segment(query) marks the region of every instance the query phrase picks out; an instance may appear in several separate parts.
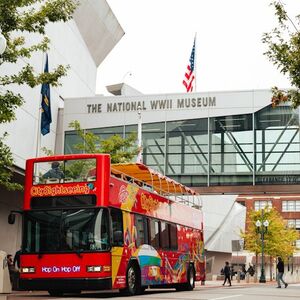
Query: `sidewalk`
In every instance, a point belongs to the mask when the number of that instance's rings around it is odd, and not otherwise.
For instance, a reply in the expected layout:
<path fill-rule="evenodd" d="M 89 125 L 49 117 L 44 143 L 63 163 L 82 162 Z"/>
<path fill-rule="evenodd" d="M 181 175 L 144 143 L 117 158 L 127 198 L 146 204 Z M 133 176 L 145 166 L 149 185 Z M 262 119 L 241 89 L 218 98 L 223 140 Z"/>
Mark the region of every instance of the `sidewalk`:
<path fill-rule="evenodd" d="M 246 280 L 240 280 L 240 282 L 237 282 L 237 280 L 232 280 L 232 287 L 243 287 L 263 285 L 272 285 L 277 286 L 277 282 L 275 280 L 271 281 L 267 281 L 266 283 L 253 282 L 255 281 L 246 282 Z M 196 287 L 203 288 L 214 288 L 221 287 L 219 288 L 229 287 L 228 283 L 227 282 L 225 286 L 223 286 L 223 280 L 207 280 L 209 281 L 205 281 L 205 285 L 202 285 L 201 282 L 196 282 Z"/>
<path fill-rule="evenodd" d="M 12 291 L 12 293 L 10 294 L 0 294 L 0 300 L 4 300 L 15 299 L 15 295 L 17 299 L 21 299 L 26 297 L 27 299 L 31 294 L 32 296 L 33 297 L 37 297 L 40 295 L 44 295 L 48 293 L 44 291 L 36 291 L 32 292 L 26 291 Z M 268 281 L 265 283 L 254 282 L 252 281 L 248 283 L 247 284 L 246 280 L 241 280 L 238 284 L 237 280 L 233 280 L 232 282 L 232 286 L 231 288 L 234 288 L 238 287 L 242 288 L 267 285 L 276 287 L 277 285 L 276 281 Z M 198 290 L 200 289 L 221 288 L 230 288 L 228 285 L 223 286 L 223 280 L 207 280 L 209 281 L 205 281 L 205 285 L 202 285 L 201 282 L 196 282 L 195 286 Z"/>

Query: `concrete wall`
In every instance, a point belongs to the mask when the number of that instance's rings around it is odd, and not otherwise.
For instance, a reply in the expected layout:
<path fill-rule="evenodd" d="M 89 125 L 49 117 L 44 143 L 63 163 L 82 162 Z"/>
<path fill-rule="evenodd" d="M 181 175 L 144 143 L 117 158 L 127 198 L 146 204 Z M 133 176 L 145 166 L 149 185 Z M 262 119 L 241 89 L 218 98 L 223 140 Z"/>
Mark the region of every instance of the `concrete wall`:
<path fill-rule="evenodd" d="M 17 192 L 13 193 L 9 192 L 2 187 L 0 187 L 0 196 L 1 194 L 0 203 L 0 250 L 2 250 L 9 254 L 15 254 L 16 250 L 20 247 L 21 243 L 21 237 L 22 219 L 21 215 L 16 215 L 16 221 L 14 225 L 9 225 L 7 221 L 9 214 L 11 210 L 20 210 L 22 206 L 22 201 L 23 197 L 22 192 Z"/>

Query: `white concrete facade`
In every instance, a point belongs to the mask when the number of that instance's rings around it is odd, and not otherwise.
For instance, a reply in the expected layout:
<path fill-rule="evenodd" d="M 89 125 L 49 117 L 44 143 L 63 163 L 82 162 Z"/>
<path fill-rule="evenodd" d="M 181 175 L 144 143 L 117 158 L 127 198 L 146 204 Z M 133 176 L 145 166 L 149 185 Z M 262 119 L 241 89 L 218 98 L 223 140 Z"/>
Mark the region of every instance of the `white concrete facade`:
<path fill-rule="evenodd" d="M 71 97 L 95 97 L 97 68 L 125 33 L 105 0 L 81 0 L 72 20 L 66 23 L 49 24 L 46 29 L 46 34 L 51 39 L 50 51 L 48 51 L 49 71 L 59 64 L 70 66 L 67 75 L 60 81 L 62 85 L 58 87 L 51 87 L 51 101 L 52 123 L 50 127 L 50 133 L 41 138 L 41 147 L 45 147 L 57 153 L 62 149 L 61 145 L 62 132 L 59 125 L 62 116 L 60 108 L 64 106 L 63 99 Z M 0 135 L 5 132 L 10 133 L 5 143 L 11 147 L 16 168 L 23 174 L 26 159 L 35 157 L 37 152 L 37 141 L 39 122 L 39 110 L 41 99 L 41 85 L 33 89 L 26 86 L 11 86 L 11 90 L 22 95 L 25 101 L 24 105 L 16 110 L 16 121 L 0 126 Z M 0 249 L 12 254 L 20 245 L 20 227 L 7 225 L 7 216 L 10 210 L 20 208 L 22 204 L 22 194 L 10 192 L 1 189 L 0 206 L 0 238 L 1 242 Z M 45 54 L 36 52 L 29 61 L 37 72 L 43 72 L 45 61 Z M 1 65 L 0 74 L 14 74 L 25 62 L 21 60 L 16 65 Z M 26 37 L 30 43 L 40 41 L 39 35 L 31 35 Z M 40 156 L 45 154 L 41 151 Z"/>

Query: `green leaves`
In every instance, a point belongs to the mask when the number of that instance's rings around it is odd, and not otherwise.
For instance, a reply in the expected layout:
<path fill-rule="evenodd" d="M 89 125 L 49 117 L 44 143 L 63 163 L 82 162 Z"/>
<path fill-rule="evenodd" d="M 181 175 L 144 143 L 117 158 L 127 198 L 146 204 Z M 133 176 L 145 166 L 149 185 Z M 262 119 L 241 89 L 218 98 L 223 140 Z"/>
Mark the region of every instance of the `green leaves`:
<path fill-rule="evenodd" d="M 77 119 L 69 124 L 69 127 L 74 129 L 79 137 L 82 139 L 82 143 L 76 144 L 74 148 L 84 153 L 105 153 L 110 154 L 111 158 L 111 163 L 123 163 L 130 162 L 138 153 L 138 148 L 136 144 L 137 135 L 135 133 L 131 133 L 127 138 L 123 138 L 119 135 L 112 135 L 110 138 L 103 140 L 91 132 L 82 130 L 80 124 Z"/>
<path fill-rule="evenodd" d="M 22 190 L 22 186 L 19 184 L 15 183 L 11 183 L 12 176 L 13 174 L 11 169 L 13 166 L 13 160 L 12 155 L 10 149 L 7 145 L 4 144 L 4 140 L 7 135 L 7 133 L 5 133 L 0 139 L 0 184 L 4 186 L 9 190 Z"/>
<path fill-rule="evenodd" d="M 45 28 L 47 24 L 57 22 L 65 22 L 71 19 L 78 4 L 78 0 L 0 0 L 0 28 L 7 41 L 7 47 L 4 53 L 0 57 L 0 74 L 4 74 L 0 78 L 0 125 L 11 121 L 15 119 L 15 110 L 23 104 L 24 100 L 21 94 L 15 94 L 9 86 L 13 84 L 26 85 L 32 88 L 43 83 L 48 83 L 52 86 L 60 86 L 59 79 L 67 74 L 68 66 L 59 65 L 50 72 L 45 74 L 39 70 L 34 69 L 30 62 L 31 56 L 36 52 L 46 52 L 49 48 L 50 42 L 49 38 L 45 35 Z M 10 189 L 19 188 L 19 185 L 11 184 L 13 163 L 11 151 L 4 141 L 5 135 L 0 140 L 0 183 Z M 7 64 L 20 63 L 21 68 L 13 74 L 6 74 Z M 34 39 L 35 43 L 26 39 L 29 33 L 36 34 Z"/>
<path fill-rule="evenodd" d="M 278 256 L 285 257 L 292 255 L 295 249 L 294 242 L 298 239 L 299 235 L 296 229 L 288 228 L 286 223 L 278 212 L 275 208 L 265 209 L 263 216 L 261 211 L 256 211 L 252 210 L 248 212 L 247 220 L 246 231 L 241 233 L 241 235 L 245 240 L 245 249 L 255 253 L 261 253 L 261 242 L 260 235 L 257 231 L 255 224 L 257 220 L 260 220 L 262 224 L 264 220 L 269 220 L 269 225 L 267 231 L 264 236 L 264 250 L 267 255 L 274 257 Z"/>
<path fill-rule="evenodd" d="M 280 90 L 276 87 L 273 88 L 272 106 L 278 105 L 282 102 L 291 101 L 291 105 L 294 109 L 300 105 L 300 43 L 299 20 L 299 15 L 295 17 L 295 22 L 290 18 L 284 8 L 283 4 L 279 1 L 273 1 L 272 4 L 275 8 L 275 12 L 278 22 L 278 28 L 275 28 L 272 32 L 263 34 L 262 42 L 268 46 L 268 50 L 264 53 L 269 59 L 278 69 L 282 74 L 288 77 L 293 88 L 292 90 Z"/>
<path fill-rule="evenodd" d="M 21 95 L 20 94 L 16 95 L 10 91 L 6 91 L 5 95 L 0 93 L 0 124 L 3 123 L 7 123 L 15 119 L 15 109 L 23 104 L 23 99 Z"/>
<path fill-rule="evenodd" d="M 25 31 L 35 33 L 45 34 L 45 26 L 49 23 L 59 22 L 61 21 L 65 22 L 71 19 L 74 12 L 79 2 L 74 0 L 46 0 L 33 1 L 31 0 L 18 1 L 6 0 L 0 0 L 0 26 L 3 32 L 19 31 L 23 32 Z"/>

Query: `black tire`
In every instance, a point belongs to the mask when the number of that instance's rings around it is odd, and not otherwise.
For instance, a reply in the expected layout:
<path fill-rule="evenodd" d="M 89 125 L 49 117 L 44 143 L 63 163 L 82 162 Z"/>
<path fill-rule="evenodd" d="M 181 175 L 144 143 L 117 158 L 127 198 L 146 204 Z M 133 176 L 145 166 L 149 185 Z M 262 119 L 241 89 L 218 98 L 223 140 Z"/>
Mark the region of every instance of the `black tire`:
<path fill-rule="evenodd" d="M 189 265 L 189 267 L 187 273 L 187 281 L 185 285 L 184 283 L 185 290 L 190 291 L 194 289 L 195 285 L 195 272 L 194 267 L 193 265 Z"/>
<path fill-rule="evenodd" d="M 125 290 L 124 291 L 126 294 L 130 296 L 137 295 L 141 294 L 143 290 L 141 286 L 141 276 L 139 268 L 137 264 L 135 263 L 130 263 L 127 270 L 126 275 L 126 282 L 127 286 Z"/>
<path fill-rule="evenodd" d="M 195 273 L 194 266 L 190 264 L 187 273 L 187 282 L 182 284 L 177 285 L 176 288 L 177 291 L 190 291 L 194 289 L 195 285 Z"/>
<path fill-rule="evenodd" d="M 48 290 L 49 295 L 52 297 L 59 297 L 63 296 L 63 292 L 59 290 Z"/>

